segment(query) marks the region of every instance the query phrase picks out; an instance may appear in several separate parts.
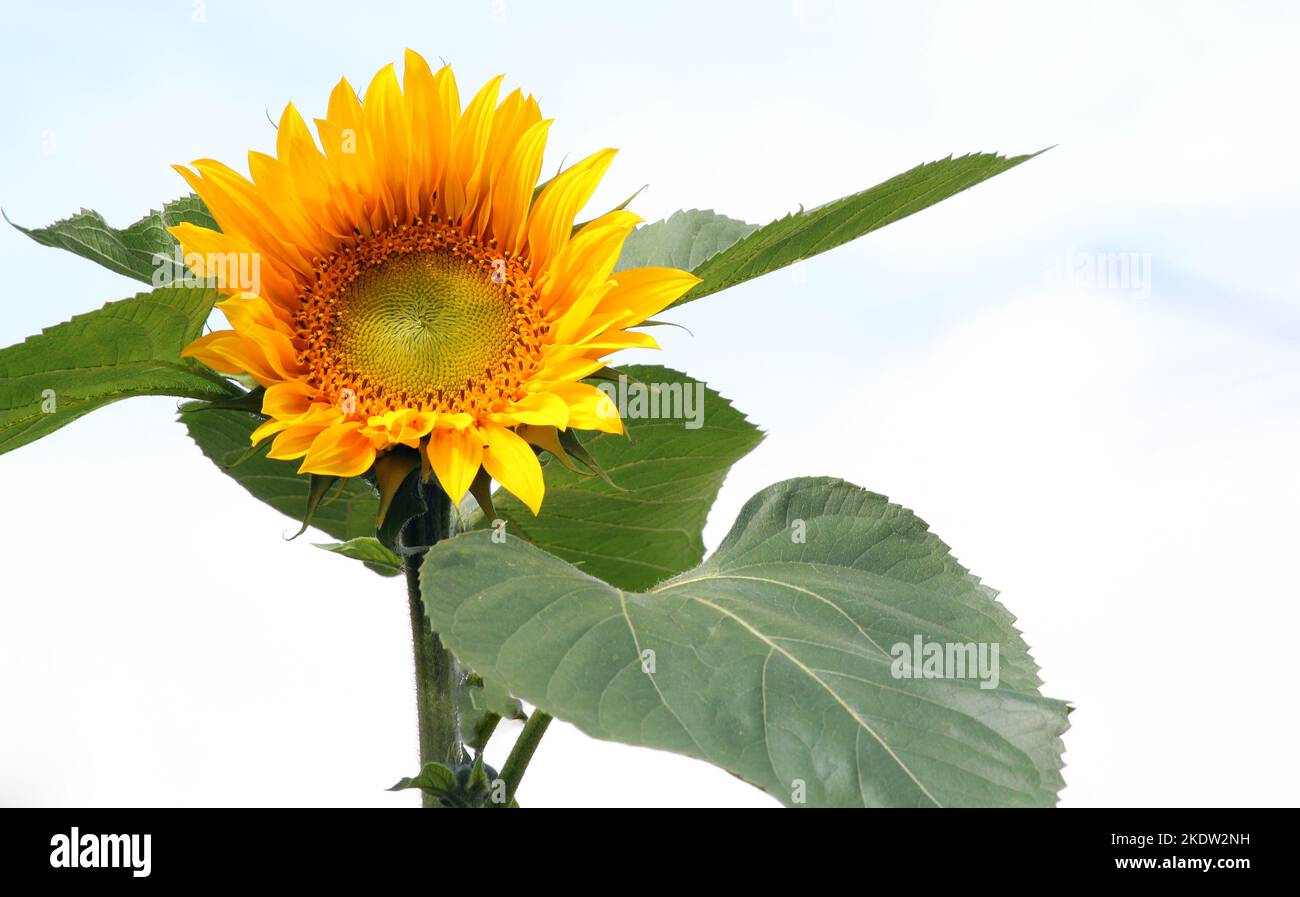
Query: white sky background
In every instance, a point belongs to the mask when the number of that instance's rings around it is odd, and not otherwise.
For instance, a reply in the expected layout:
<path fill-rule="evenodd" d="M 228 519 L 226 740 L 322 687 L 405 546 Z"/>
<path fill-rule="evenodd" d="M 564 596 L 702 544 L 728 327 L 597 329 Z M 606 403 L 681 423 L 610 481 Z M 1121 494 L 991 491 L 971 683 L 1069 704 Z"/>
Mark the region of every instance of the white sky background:
<path fill-rule="evenodd" d="M 360 85 L 408 46 L 453 63 L 466 94 L 495 72 L 537 94 L 552 127 L 547 170 L 607 145 L 623 148 L 592 209 L 608 208 L 648 181 L 633 209 L 652 221 L 680 207 L 710 208 L 757 223 L 838 197 L 950 152 L 1053 150 L 1005 175 L 856 243 L 674 313 L 695 335 L 663 328 L 657 361 L 688 371 L 728 395 L 770 435 L 727 480 L 705 536 L 715 546 L 747 497 L 769 482 L 805 474 L 836 474 L 913 507 L 1018 616 L 1052 695 L 1074 701 L 1063 805 L 1293 805 L 1300 799 L 1295 747 L 1300 728 L 1291 635 L 1300 624 L 1294 570 L 1300 501 L 1300 314 L 1295 247 L 1300 231 L 1294 8 L 1276 4 L 560 4 L 346 5 L 207 2 L 205 25 L 179 0 L 116 13 L 86 3 L 6 10 L 0 57 L 6 137 L 0 147 L 0 203 L 14 221 L 39 226 L 87 205 L 121 226 L 186 189 L 167 165 L 209 155 L 242 168 L 246 148 L 273 146 L 272 117 L 290 100 L 317 116 L 340 74 Z M 121 402 L 0 459 L 0 804 L 415 804 L 382 789 L 417 769 L 407 619 L 401 585 L 313 548 L 204 459 L 172 418 L 172 399 Z M 672 755 L 593 741 L 560 724 L 545 739 L 520 794 L 525 805 L 767 805 L 774 802 L 722 771 Z M 0 229 L 0 345 L 137 290 L 135 283 Z M 1074 251 L 1150 254 L 1149 291 L 1061 286 L 1044 276 L 1051 254 Z"/>

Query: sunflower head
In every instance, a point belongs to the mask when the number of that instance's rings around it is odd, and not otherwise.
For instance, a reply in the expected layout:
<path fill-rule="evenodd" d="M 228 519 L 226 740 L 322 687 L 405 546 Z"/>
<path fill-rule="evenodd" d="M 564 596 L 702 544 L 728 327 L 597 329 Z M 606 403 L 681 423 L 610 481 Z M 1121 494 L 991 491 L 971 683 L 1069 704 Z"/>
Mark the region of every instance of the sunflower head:
<path fill-rule="evenodd" d="M 232 327 L 202 336 L 183 352 L 222 372 L 249 375 L 264 387 L 264 424 L 253 433 L 254 444 L 273 437 L 268 457 L 301 461 L 300 472 L 356 477 L 399 445 L 418 450 L 451 499 L 459 501 L 482 470 L 537 512 L 545 489 L 534 445 L 554 447 L 559 429 L 622 431 L 622 423 L 603 392 L 584 382 L 619 348 L 658 348 L 652 337 L 632 329 L 685 293 L 698 279 L 683 271 L 659 267 L 612 271 L 626 237 L 640 218 L 618 209 L 574 229 L 574 218 L 591 197 L 615 150 L 598 151 L 537 188 L 548 126 L 534 99 L 517 90 L 498 102 L 501 77 L 488 81 L 463 108 L 450 67 L 434 72 L 417 53 L 407 51 L 401 85 L 392 64 L 378 71 L 361 100 L 345 79 L 336 86 L 314 136 L 291 104 L 280 118 L 275 156 L 249 152 L 250 178 L 210 159 L 177 169 L 206 204 L 221 230 L 183 224 L 171 230 L 199 276 L 217 276 L 231 258 L 256 258 L 257 283 L 221 288 L 230 297 L 218 304 Z"/>

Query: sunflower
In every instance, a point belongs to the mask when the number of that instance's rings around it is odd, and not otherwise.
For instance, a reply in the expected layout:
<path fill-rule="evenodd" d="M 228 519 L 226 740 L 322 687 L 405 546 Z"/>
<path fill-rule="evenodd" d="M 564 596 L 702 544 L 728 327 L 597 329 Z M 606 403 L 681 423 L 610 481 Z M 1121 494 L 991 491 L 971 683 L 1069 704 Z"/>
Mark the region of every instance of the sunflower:
<path fill-rule="evenodd" d="M 232 327 L 196 339 L 183 353 L 225 374 L 249 376 L 265 389 L 261 409 L 267 420 L 252 433 L 253 445 L 273 437 L 268 457 L 302 461 L 298 472 L 345 477 L 361 475 L 393 452 L 419 458 L 454 502 L 460 500 L 479 476 L 490 476 L 537 514 L 545 490 L 535 446 L 555 451 L 565 429 L 622 432 L 622 422 L 604 392 L 583 381 L 601 369 L 613 351 L 658 346 L 652 336 L 631 329 L 679 298 L 699 279 L 670 267 L 612 271 L 625 239 L 641 218 L 620 208 L 574 228 L 574 218 L 590 198 L 616 152 L 604 148 L 538 186 L 548 127 L 534 98 L 516 90 L 499 103 L 500 75 L 482 87 L 463 110 L 450 66 L 435 71 L 408 49 L 401 84 L 391 63 L 376 74 L 361 100 L 345 78 L 331 93 L 326 118 L 316 120 L 318 144 L 291 103 L 279 121 L 275 156 L 249 152 L 250 178 L 207 158 L 176 168 L 208 207 L 220 231 L 185 223 L 171 229 L 196 275 L 216 278 L 227 298 L 217 304 Z M 256 259 L 257 284 L 229 283 L 223 259 Z"/>

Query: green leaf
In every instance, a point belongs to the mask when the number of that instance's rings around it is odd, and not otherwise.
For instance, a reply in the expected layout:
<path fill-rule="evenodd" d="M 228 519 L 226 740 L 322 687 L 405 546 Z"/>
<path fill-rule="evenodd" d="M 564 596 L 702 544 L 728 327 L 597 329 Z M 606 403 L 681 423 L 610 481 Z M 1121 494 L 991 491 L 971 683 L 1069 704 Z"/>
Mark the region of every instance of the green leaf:
<path fill-rule="evenodd" d="M 249 455 L 251 433 L 263 419 L 245 411 L 206 408 L 195 403 L 182 407 L 180 417 L 191 437 L 207 457 L 215 463 L 252 495 L 299 523 L 307 506 L 309 491 L 309 478 L 296 472 L 300 462 L 273 460 L 265 457 L 264 449 Z M 349 478 L 337 485 L 315 511 L 310 525 L 343 542 L 349 542 L 359 537 L 375 536 L 375 522 L 378 506 L 378 494 L 366 481 L 360 478 Z"/>
<path fill-rule="evenodd" d="M 520 702 L 499 686 L 492 682 L 486 682 L 476 674 L 471 674 L 464 686 L 459 690 L 461 731 L 466 745 L 478 752 L 482 750 L 496 725 L 488 722 L 494 716 L 502 719 L 523 720 L 527 718 Z"/>
<path fill-rule="evenodd" d="M 422 570 L 422 596 L 432 624 L 455 654 L 485 678 L 595 737 L 673 751 L 709 761 L 762 788 L 789 806 L 1051 806 L 1063 784 L 1060 769 L 1067 705 L 1039 696 L 1037 670 L 1010 614 L 913 513 L 875 494 L 834 479 L 797 479 L 770 486 L 750 500 L 718 550 L 700 566 L 646 592 L 623 592 L 516 538 L 494 543 L 489 533 L 469 533 L 432 547 Z M 898 647 L 920 640 L 927 644 L 999 646 L 995 678 L 913 678 L 896 674 L 922 667 L 898 663 Z"/>
<path fill-rule="evenodd" d="M 646 266 L 665 266 L 691 271 L 719 252 L 756 230 L 760 226 L 724 216 L 710 210 L 677 211 L 666 219 L 639 227 L 627 237 L 615 270 Z"/>
<path fill-rule="evenodd" d="M 164 288 L 115 302 L 47 329 L 19 344 L 0 350 L 0 454 L 40 438 L 95 409 L 124 398 L 143 395 L 164 395 L 218 399 L 238 391 L 226 379 L 179 355 L 181 349 L 198 336 L 216 298 L 215 291 L 203 289 Z"/>
<path fill-rule="evenodd" d="M 684 267 L 682 260 L 694 261 L 688 269 L 703 280 L 675 303 L 680 305 L 827 251 L 928 207 L 1022 163 L 1038 153 L 1009 158 L 989 153 L 978 153 L 926 163 L 868 189 L 808 211 L 801 210 L 744 234 L 741 227 L 753 227 L 729 218 L 715 223 L 706 212 L 677 213 L 664 222 L 645 226 L 628 237 L 635 254 L 620 259 L 620 266 L 662 264 Z"/>
<path fill-rule="evenodd" d="M 702 405 L 675 404 L 676 409 L 699 411 L 700 428 L 688 429 L 686 419 L 639 419 L 623 414 L 628 436 L 601 434 L 583 438 L 584 444 L 614 484 L 569 470 L 549 456 L 545 465 L 546 493 L 540 516 L 535 517 L 514 497 L 498 491 L 495 502 L 498 516 L 507 521 L 507 531 L 579 566 L 587 572 L 623 588 L 645 588 L 697 564 L 704 555 L 702 532 L 709 511 L 731 466 L 761 442 L 762 433 L 721 395 L 679 372 L 660 366 L 630 366 L 614 371 L 626 375 L 629 388 L 638 381 L 646 387 L 662 387 L 661 395 L 674 395 L 675 383 L 694 400 L 702 394 Z M 629 394 L 628 412 L 634 408 Z"/>
<path fill-rule="evenodd" d="M 163 284 L 171 280 L 169 265 L 161 271 L 156 257 L 174 258 L 177 243 L 166 229 L 186 222 L 218 231 L 218 226 L 200 199 L 192 194 L 163 205 L 162 210 L 153 210 L 145 217 L 124 229 L 111 228 L 98 212 L 84 209 L 74 215 L 46 227 L 28 228 L 11 223 L 17 229 L 43 245 L 64 249 L 91 260 L 113 271 L 149 283 Z"/>
<path fill-rule="evenodd" d="M 361 561 L 370 569 L 384 576 L 397 576 L 403 574 L 403 565 L 400 557 L 373 536 L 359 536 L 345 542 L 331 543 L 314 543 L 318 547 L 346 557 Z"/>
<path fill-rule="evenodd" d="M 432 762 L 426 764 L 415 777 L 404 777 L 387 790 L 392 791 L 406 790 L 416 788 L 439 797 L 455 793 L 459 787 L 455 772 L 444 764 Z"/>
<path fill-rule="evenodd" d="M 480 754 L 472 763 L 463 764 L 454 770 L 444 764 L 433 762 L 426 764 L 416 777 L 404 777 L 388 790 L 395 791 L 417 788 L 437 799 L 442 806 L 448 808 L 483 808 L 491 796 L 494 782 L 498 779 L 497 771 L 484 763 Z M 518 806 L 512 802 L 511 806 Z"/>

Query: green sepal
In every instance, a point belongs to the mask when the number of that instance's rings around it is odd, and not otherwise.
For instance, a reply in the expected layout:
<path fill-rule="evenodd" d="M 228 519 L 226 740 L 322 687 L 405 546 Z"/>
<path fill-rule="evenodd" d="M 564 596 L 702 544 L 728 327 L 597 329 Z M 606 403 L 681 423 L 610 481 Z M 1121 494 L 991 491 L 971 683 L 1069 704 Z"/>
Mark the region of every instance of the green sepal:
<path fill-rule="evenodd" d="M 475 476 L 469 488 L 469 492 L 475 500 L 487 520 L 496 520 L 496 514 L 492 499 L 491 476 L 487 473 L 486 468 L 480 467 Z"/>
<path fill-rule="evenodd" d="M 271 443 L 265 441 L 258 444 L 252 444 L 232 462 L 221 467 L 223 471 L 228 472 L 257 456 L 269 449 Z"/>
<path fill-rule="evenodd" d="M 540 426 L 525 426 L 520 428 L 520 435 L 525 437 L 532 444 L 548 453 L 558 461 L 564 468 L 577 475 L 585 477 L 591 477 L 596 475 L 595 471 L 579 466 L 569 455 L 565 450 L 559 439 L 559 431 L 556 427 Z"/>
<path fill-rule="evenodd" d="M 614 383 L 619 383 L 621 378 L 626 378 L 626 382 L 630 384 L 645 385 L 642 381 L 628 375 L 625 369 L 606 367 L 586 376 L 585 380 L 604 381 Z"/>
<path fill-rule="evenodd" d="M 371 480 L 378 490 L 380 499 L 375 525 L 378 532 L 382 528 L 393 501 L 402 486 L 421 465 L 419 453 L 404 446 L 399 446 L 381 455 L 373 467 Z"/>
<path fill-rule="evenodd" d="M 689 335 L 694 337 L 694 333 L 688 328 L 676 322 L 649 319 L 633 326 L 638 327 L 652 327 L 659 326 L 674 327 L 684 331 Z"/>
<path fill-rule="evenodd" d="M 305 510 L 300 529 L 287 540 L 292 541 L 306 531 L 316 510 L 321 504 L 329 489 L 341 479 L 337 476 L 329 475 L 310 474 L 309 488 Z"/>
<path fill-rule="evenodd" d="M 568 454 L 576 458 L 590 469 L 606 483 L 618 491 L 628 491 L 613 481 L 590 452 L 582 444 L 574 430 L 559 431 L 559 438 L 561 445 Z"/>
<path fill-rule="evenodd" d="M 610 210 L 610 212 L 624 210 L 639 195 L 649 187 L 648 183 L 640 187 L 625 200 Z M 575 223 L 572 228 L 570 236 L 576 235 L 579 230 L 591 223 L 594 218 L 586 221 Z"/>
<path fill-rule="evenodd" d="M 419 469 L 418 457 L 416 464 L 400 482 L 390 500 L 388 510 L 383 516 L 383 522 L 377 528 L 376 536 L 383 545 L 391 550 L 397 551 L 398 535 L 408 520 L 425 512 L 426 506 L 420 494 L 420 476 L 416 473 Z M 373 471 L 365 477 L 378 488 L 375 475 Z"/>

